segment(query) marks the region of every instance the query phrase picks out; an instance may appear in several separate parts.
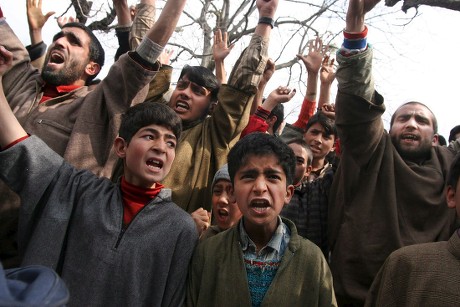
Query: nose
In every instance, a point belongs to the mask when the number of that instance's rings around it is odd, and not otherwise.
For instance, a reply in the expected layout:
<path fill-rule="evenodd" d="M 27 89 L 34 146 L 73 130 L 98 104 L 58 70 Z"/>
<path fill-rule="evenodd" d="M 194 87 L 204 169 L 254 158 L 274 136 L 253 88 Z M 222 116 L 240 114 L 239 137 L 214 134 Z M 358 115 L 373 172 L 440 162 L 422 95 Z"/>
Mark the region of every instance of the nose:
<path fill-rule="evenodd" d="M 159 153 L 165 153 L 166 151 L 166 142 L 162 139 L 156 139 L 152 144 L 152 150 L 153 150 Z"/>
<path fill-rule="evenodd" d="M 254 181 L 253 190 L 257 195 L 260 195 L 264 193 L 267 189 L 267 185 L 264 177 L 262 176 L 260 176 Z"/>
<path fill-rule="evenodd" d="M 406 125 L 407 128 L 411 128 L 413 129 L 417 128 L 417 122 L 414 116 L 412 116 L 407 120 Z"/>
<path fill-rule="evenodd" d="M 182 96 L 191 97 L 191 89 L 190 84 L 184 89 L 179 89 L 175 88 L 180 92 L 178 93 Z"/>
<path fill-rule="evenodd" d="M 322 134 L 317 134 L 313 139 L 316 144 L 322 144 L 323 140 Z"/>
<path fill-rule="evenodd" d="M 227 193 L 223 192 L 218 199 L 218 203 L 222 205 L 228 205 L 229 203 L 229 195 L 228 197 Z"/>

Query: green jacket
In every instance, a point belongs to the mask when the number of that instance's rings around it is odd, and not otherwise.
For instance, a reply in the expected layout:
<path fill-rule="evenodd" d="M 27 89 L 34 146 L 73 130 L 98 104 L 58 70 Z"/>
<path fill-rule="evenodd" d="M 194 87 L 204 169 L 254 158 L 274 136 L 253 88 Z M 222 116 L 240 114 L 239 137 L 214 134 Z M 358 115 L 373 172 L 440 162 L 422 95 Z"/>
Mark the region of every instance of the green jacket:
<path fill-rule="evenodd" d="M 222 307 L 251 306 L 251 301 L 242 251 L 240 244 L 240 234 L 237 226 L 206 240 L 199 244 L 194 254 L 189 271 L 187 286 L 186 306 L 217 306 Z M 294 224 L 286 219 L 282 220 L 290 228 L 291 236 L 288 247 L 283 256 L 281 264 L 265 296 L 261 306 L 336 306 L 331 274 L 328 266 L 319 248 L 314 244 L 298 235 Z"/>

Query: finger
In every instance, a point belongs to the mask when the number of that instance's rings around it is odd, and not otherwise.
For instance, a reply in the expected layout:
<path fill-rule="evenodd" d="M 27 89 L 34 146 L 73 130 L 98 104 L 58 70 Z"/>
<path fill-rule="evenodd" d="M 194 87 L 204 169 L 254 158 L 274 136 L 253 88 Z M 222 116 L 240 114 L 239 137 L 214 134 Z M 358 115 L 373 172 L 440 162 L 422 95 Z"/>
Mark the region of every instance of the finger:
<path fill-rule="evenodd" d="M 227 41 L 228 39 L 228 34 L 227 32 L 223 32 L 222 37 L 222 41 L 226 44 L 229 42 Z"/>
<path fill-rule="evenodd" d="M 293 89 L 289 94 L 289 100 L 291 100 L 294 96 L 296 93 L 296 89 Z"/>

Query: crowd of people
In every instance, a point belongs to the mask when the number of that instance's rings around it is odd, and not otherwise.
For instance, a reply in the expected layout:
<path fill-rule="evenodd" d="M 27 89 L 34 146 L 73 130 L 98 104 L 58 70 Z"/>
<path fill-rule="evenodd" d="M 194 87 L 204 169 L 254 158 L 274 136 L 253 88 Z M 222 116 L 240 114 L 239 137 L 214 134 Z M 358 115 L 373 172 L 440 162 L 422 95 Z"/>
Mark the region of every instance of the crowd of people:
<path fill-rule="evenodd" d="M 25 47 L 17 38 L 0 9 L 0 229 L 0 268 L 49 268 L 66 290 L 58 303 L 71 306 L 459 306 L 460 299 L 460 227 L 460 126 L 453 127 L 447 144 L 438 134 L 436 117 L 424 103 L 413 101 L 402 104 L 392 115 L 389 132 L 384 129 L 382 118 L 385 108 L 383 97 L 375 90 L 372 72 L 373 49 L 368 43 L 365 16 L 380 0 L 349 0 L 341 47 L 334 58 L 319 38 L 310 41 L 307 55 L 296 55 L 307 70 L 307 89 L 297 121 L 285 124 L 283 104 L 294 98 L 297 92 L 283 85 L 274 89 L 264 98 L 266 87 L 276 68 L 267 51 L 279 0 L 256 0 L 259 21 L 250 41 L 227 76 L 225 60 L 232 49 L 225 31 L 215 31 L 213 53 L 215 73 L 203 66 L 184 66 L 174 89 L 171 85 L 170 51 L 164 50 L 185 7 L 186 0 L 168 0 L 157 18 L 155 0 L 143 0 L 135 7 L 129 7 L 126 0 L 112 0 L 118 19 L 116 33 L 119 43 L 115 62 L 104 79 L 96 79 L 105 59 L 104 50 L 93 32 L 73 18 L 57 20 L 61 29 L 47 47 L 40 32 L 52 13 L 42 13 L 41 0 L 25 0 L 32 45 Z M 31 305 L 30 287 L 22 286 L 20 291 L 0 291 L 0 302 L 20 301 L 26 297 Z M 335 103 L 331 102 L 331 85 L 336 78 L 339 83 Z M 5 280 L 0 273 L 0 290 Z"/>

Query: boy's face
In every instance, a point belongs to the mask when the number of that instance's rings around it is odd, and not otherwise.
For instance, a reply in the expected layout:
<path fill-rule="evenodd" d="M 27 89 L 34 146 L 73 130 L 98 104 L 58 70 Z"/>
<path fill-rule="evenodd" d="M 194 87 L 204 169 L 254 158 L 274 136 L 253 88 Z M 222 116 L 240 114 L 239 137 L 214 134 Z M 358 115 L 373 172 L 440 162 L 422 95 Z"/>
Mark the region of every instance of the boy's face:
<path fill-rule="evenodd" d="M 169 105 L 176 113 L 184 123 L 192 122 L 201 118 L 207 114 L 209 110 L 211 102 L 211 91 L 202 86 L 199 85 L 188 80 L 188 76 L 183 76 L 178 82 L 175 89 L 172 94 L 169 103 Z"/>
<path fill-rule="evenodd" d="M 237 203 L 244 217 L 244 225 L 247 233 L 264 231 L 266 233 L 272 233 L 276 230 L 278 216 L 285 204 L 289 203 L 294 189 L 292 185 L 287 186 L 285 173 L 277 159 L 274 155 L 269 155 L 259 156 L 251 155 L 247 157 L 246 163 L 239 168 L 235 174 L 234 179 L 234 183 L 233 196 Z"/>
<path fill-rule="evenodd" d="M 124 139 L 117 137 L 114 146 L 118 156 L 124 159 L 124 175 L 127 182 L 140 187 L 147 188 L 155 187 L 155 183 L 162 181 L 169 172 L 173 161 L 175 157 L 175 150 L 177 142 L 175 135 L 170 129 L 154 124 L 141 128 L 133 137 L 128 145 Z"/>
<path fill-rule="evenodd" d="M 235 201 L 235 200 L 230 198 L 230 196 L 233 186 L 230 181 L 223 179 L 216 181 L 213 187 L 212 194 L 212 207 L 214 218 L 216 223 L 220 229 L 225 230 L 235 225 L 241 218 L 242 214 Z"/>
<path fill-rule="evenodd" d="M 302 179 L 310 173 L 311 169 L 311 165 L 309 165 L 308 160 L 308 154 L 305 148 L 300 145 L 301 144 L 293 143 L 288 144 L 288 145 L 293 151 L 296 158 L 296 166 L 294 178 L 294 185 L 296 185 L 301 182 Z"/>
<path fill-rule="evenodd" d="M 447 203 L 449 208 L 454 208 L 456 209 L 457 217 L 460 218 L 460 180 L 458 180 L 456 187 L 448 186 L 447 187 L 446 195 Z"/>
<path fill-rule="evenodd" d="M 327 134 L 323 126 L 319 123 L 315 123 L 305 132 L 304 137 L 305 140 L 310 147 L 312 151 L 313 155 L 313 159 L 321 159 L 325 158 L 328 153 L 334 150 L 334 144 L 335 138 L 333 134 Z"/>

